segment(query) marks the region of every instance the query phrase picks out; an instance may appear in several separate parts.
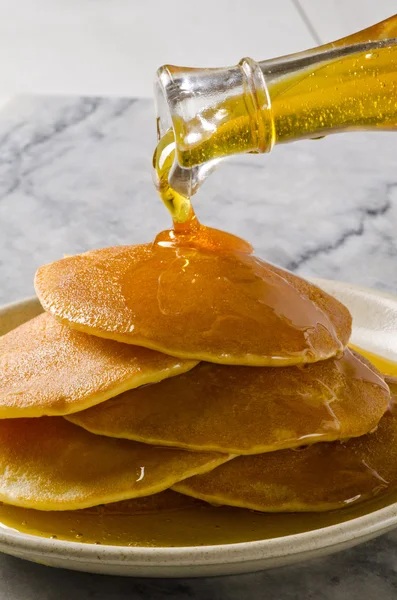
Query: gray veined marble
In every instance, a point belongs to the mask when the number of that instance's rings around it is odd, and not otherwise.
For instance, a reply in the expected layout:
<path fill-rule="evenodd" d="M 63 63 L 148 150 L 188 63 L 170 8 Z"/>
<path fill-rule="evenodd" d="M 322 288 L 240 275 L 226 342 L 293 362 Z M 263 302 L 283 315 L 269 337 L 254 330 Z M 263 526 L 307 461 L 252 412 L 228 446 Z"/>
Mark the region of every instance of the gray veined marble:
<path fill-rule="evenodd" d="M 156 142 L 152 102 L 123 99 L 21 97 L 5 107 L 0 114 L 0 302 L 5 303 L 33 293 L 33 275 L 39 265 L 69 254 L 107 245 L 136 243 L 151 240 L 157 231 L 169 225 L 168 215 L 156 196 L 151 180 L 151 156 Z M 245 156 L 221 165 L 194 201 L 201 221 L 216 227 L 221 227 L 250 240 L 261 256 L 304 275 L 317 275 L 397 291 L 397 135 L 356 133 L 276 148 L 270 156 Z M 246 576 L 190 581 L 134 581 L 52 570 L 0 556 L 0 600 L 57 600 L 94 598 L 99 600 L 150 599 L 256 600 L 260 598 L 283 600 L 391 600 L 397 598 L 397 534 L 393 533 L 352 550 L 300 566 Z"/>

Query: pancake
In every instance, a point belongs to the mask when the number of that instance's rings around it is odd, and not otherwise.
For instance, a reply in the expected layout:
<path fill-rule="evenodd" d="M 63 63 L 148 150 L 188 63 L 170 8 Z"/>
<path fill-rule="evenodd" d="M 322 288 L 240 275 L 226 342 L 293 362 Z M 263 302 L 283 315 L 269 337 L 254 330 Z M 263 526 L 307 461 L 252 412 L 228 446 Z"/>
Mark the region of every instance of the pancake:
<path fill-rule="evenodd" d="M 342 351 L 351 334 L 351 315 L 342 304 L 315 286 L 292 274 L 267 263 L 253 255 L 249 244 L 223 232 L 201 227 L 194 235 L 184 235 L 173 230 L 160 233 L 153 244 L 106 248 L 67 258 L 42 267 L 37 272 L 35 282 L 37 294 L 45 310 L 69 326 L 93 335 L 153 349 L 178 357 L 219 363 L 255 366 L 278 366 L 314 362 L 331 357 Z"/>
<path fill-rule="evenodd" d="M 368 361 L 347 349 L 341 359 L 334 358 L 309 365 L 277 368 L 239 367 L 202 363 L 187 373 L 160 383 L 129 391 L 102 404 L 70 416 L 69 420 L 94 433 L 155 444 L 199 450 L 216 451 L 237 454 L 255 454 L 312 443 L 361 436 L 373 429 L 387 409 L 390 397 L 389 389 L 382 377 Z"/>
<path fill-rule="evenodd" d="M 102 339 L 73 330 L 60 323 L 48 314 L 42 314 L 0 338 L 0 418 L 37 417 L 44 415 L 63 415 L 84 409 L 104 401 L 124 391 L 144 384 L 153 383 L 189 370 L 195 365 L 195 361 L 180 360 L 148 349 Z"/>
<path fill-rule="evenodd" d="M 374 433 L 347 441 L 317 444 L 296 450 L 285 450 L 261 455 L 239 457 L 220 467 L 209 474 L 190 478 L 173 486 L 174 490 L 209 502 L 241 507 L 265 512 L 316 511 L 325 511 L 344 507 L 391 490 L 397 483 L 397 424 L 396 395 L 393 403 L 381 420 L 377 429 Z"/>
<path fill-rule="evenodd" d="M 74 510 L 154 494 L 168 488 L 178 481 L 193 474 L 202 473 L 217 466 L 230 458 L 223 454 L 191 452 L 168 448 L 159 448 L 125 440 L 117 440 L 93 435 L 59 417 L 44 417 L 37 419 L 13 419 L 0 421 L 0 501 L 12 505 L 49 511 Z"/>

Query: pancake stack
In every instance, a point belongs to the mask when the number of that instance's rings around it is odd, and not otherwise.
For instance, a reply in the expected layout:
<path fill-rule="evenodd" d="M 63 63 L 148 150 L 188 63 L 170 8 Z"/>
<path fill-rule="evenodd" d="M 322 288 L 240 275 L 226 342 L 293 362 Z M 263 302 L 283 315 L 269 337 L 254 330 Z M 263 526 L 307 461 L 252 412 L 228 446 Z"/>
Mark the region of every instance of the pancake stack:
<path fill-rule="evenodd" d="M 148 497 L 168 489 L 211 503 L 269 512 L 333 510 L 385 492 L 397 483 L 397 424 L 385 379 L 363 356 L 347 348 L 351 332 L 351 315 L 341 303 L 310 283 L 257 258 L 248 243 L 219 231 L 198 226 L 193 233 L 165 231 L 151 244 L 101 249 L 42 266 L 36 274 L 36 290 L 45 312 L 0 339 L 0 502 L 45 511 L 77 510 L 125 500 Z"/>

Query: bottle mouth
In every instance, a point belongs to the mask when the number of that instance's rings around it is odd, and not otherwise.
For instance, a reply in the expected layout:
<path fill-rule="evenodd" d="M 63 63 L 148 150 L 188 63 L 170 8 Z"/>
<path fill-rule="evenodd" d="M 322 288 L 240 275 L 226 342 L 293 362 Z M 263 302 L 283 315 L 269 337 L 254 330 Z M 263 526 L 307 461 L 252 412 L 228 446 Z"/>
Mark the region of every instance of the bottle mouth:
<path fill-rule="evenodd" d="M 271 121 L 269 114 L 270 102 L 265 80 L 259 64 L 246 57 L 238 65 L 221 68 L 192 68 L 164 65 L 157 72 L 154 88 L 158 135 L 163 137 L 172 127 L 175 143 L 175 156 L 168 180 L 171 187 L 181 194 L 189 197 L 195 193 L 203 182 L 224 158 L 239 152 L 269 152 L 273 143 L 272 129 L 269 125 Z M 212 143 L 214 136 L 218 136 L 218 143 Z M 236 139 L 240 139 L 239 144 L 235 143 Z"/>
<path fill-rule="evenodd" d="M 177 110 L 175 98 L 179 96 L 180 92 L 173 78 L 171 70 L 177 68 L 164 65 L 158 69 L 156 79 L 154 85 L 154 91 L 157 131 L 158 141 L 171 129 L 175 132 L 172 114 Z M 194 175 L 191 168 L 186 169 L 180 166 L 178 162 L 176 147 L 175 148 L 173 165 L 169 173 L 168 180 L 171 187 L 184 196 L 190 197 L 193 193 L 193 183 Z"/>
<path fill-rule="evenodd" d="M 154 87 L 154 92 L 158 139 L 165 135 L 171 128 L 174 132 L 175 142 L 175 152 L 173 165 L 170 171 L 168 180 L 171 187 L 180 194 L 189 197 L 195 194 L 203 182 L 216 167 L 222 158 L 187 167 L 181 165 L 178 159 L 178 142 L 182 137 L 187 148 L 186 140 L 190 137 L 194 139 L 195 133 L 187 131 L 186 125 L 196 116 L 198 107 L 198 99 L 203 87 L 199 82 L 208 71 L 218 71 L 218 69 L 200 69 L 179 67 L 168 65 L 164 65 L 158 69 Z M 178 122 L 181 132 L 178 137 L 176 122 Z"/>

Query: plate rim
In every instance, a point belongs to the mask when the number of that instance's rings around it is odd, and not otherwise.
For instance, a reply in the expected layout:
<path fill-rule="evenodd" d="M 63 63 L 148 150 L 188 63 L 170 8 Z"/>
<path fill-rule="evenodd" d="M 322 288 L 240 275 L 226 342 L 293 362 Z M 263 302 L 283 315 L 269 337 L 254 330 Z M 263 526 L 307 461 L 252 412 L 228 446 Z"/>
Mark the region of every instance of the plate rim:
<path fill-rule="evenodd" d="M 397 525 L 397 501 L 371 512 L 340 523 L 305 532 L 268 539 L 227 544 L 197 546 L 159 547 L 99 545 L 63 540 L 56 540 L 0 527 L 0 551 L 22 550 L 37 557 L 47 557 L 60 558 L 64 561 L 76 561 L 92 564 L 105 559 L 107 564 L 116 565 L 122 564 L 154 568 L 172 566 L 177 562 L 178 566 L 212 566 L 245 562 L 263 561 L 268 558 L 285 558 L 297 555 L 301 556 L 325 549 L 329 551 L 353 540 L 357 543 L 372 536 L 384 533 Z M 330 283 L 339 287 L 363 292 L 373 297 L 383 297 L 392 301 L 397 306 L 397 296 L 387 292 L 336 280 L 316 278 L 307 279 L 320 286 Z M 28 305 L 39 304 L 37 297 L 32 296 L 0 306 L 0 315 Z"/>

